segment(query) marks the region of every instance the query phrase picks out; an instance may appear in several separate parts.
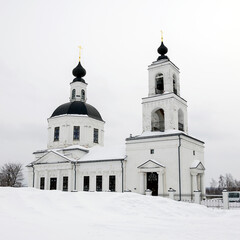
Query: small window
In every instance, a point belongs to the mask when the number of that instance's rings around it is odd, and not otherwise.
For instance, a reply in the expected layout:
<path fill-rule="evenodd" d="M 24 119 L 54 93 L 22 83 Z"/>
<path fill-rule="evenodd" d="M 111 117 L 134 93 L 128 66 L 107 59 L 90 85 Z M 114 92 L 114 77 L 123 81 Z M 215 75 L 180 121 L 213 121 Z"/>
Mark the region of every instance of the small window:
<path fill-rule="evenodd" d="M 74 126 L 73 135 L 73 140 L 79 140 L 80 134 L 80 126 Z"/>
<path fill-rule="evenodd" d="M 46 178 L 42 177 L 40 179 L 40 189 L 44 190 L 45 183 L 45 179 Z"/>
<path fill-rule="evenodd" d="M 93 137 L 94 143 L 98 143 L 99 132 L 98 129 L 94 128 L 94 135 L 93 133 L 94 136 Z"/>
<path fill-rule="evenodd" d="M 155 92 L 157 94 L 162 94 L 164 91 L 164 80 L 163 75 L 164 74 L 160 73 L 156 75 L 155 79 L 156 83 Z"/>
<path fill-rule="evenodd" d="M 116 182 L 116 178 L 113 174 L 112 176 L 109 176 L 109 189 L 111 192 L 115 192 L 116 190 L 115 191 Z"/>
<path fill-rule="evenodd" d="M 64 176 L 63 179 L 63 191 L 68 191 L 68 176 Z"/>
<path fill-rule="evenodd" d="M 89 191 L 89 189 L 90 177 L 88 176 L 84 176 L 84 183 L 83 190 L 85 191 Z"/>
<path fill-rule="evenodd" d="M 102 176 L 96 176 L 96 191 L 102 191 Z"/>
<path fill-rule="evenodd" d="M 75 99 L 76 95 L 76 89 L 73 89 L 72 92 L 72 99 Z"/>
<path fill-rule="evenodd" d="M 193 150 L 193 154 L 195 157 L 195 150 Z"/>
<path fill-rule="evenodd" d="M 154 154 L 154 149 L 150 149 L 150 154 Z"/>
<path fill-rule="evenodd" d="M 54 141 L 59 141 L 59 136 L 60 128 L 59 127 L 55 127 L 54 132 Z"/>
<path fill-rule="evenodd" d="M 176 81 L 176 77 L 174 73 L 173 78 L 173 91 L 177 96 L 177 92 Z"/>
<path fill-rule="evenodd" d="M 81 100 L 84 101 L 85 101 L 85 90 L 82 89 L 81 92 Z"/>

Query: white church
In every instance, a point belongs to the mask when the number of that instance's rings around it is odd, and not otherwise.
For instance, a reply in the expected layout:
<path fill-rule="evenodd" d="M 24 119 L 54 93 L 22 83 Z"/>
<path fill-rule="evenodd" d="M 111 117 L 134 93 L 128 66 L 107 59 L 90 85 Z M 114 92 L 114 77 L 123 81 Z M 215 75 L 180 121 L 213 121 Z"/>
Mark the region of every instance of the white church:
<path fill-rule="evenodd" d="M 158 49 L 159 57 L 148 68 L 148 96 L 142 98 L 142 134 L 135 136 L 130 136 L 122 147 L 104 147 L 104 121 L 100 113 L 91 105 L 87 103 L 87 84 L 83 78 L 87 73 L 80 63 L 71 71 L 75 77 L 70 84 L 70 101 L 57 107 L 48 120 L 48 138 L 47 149 L 34 152 L 35 160 L 28 165 L 29 186 L 40 189 L 70 191 L 105 191 L 120 192 L 129 191 L 143 194 L 150 190 L 153 196 L 168 196 L 169 189 L 174 189 L 179 200 L 187 197 L 191 197 L 194 191 L 205 192 L 204 179 L 204 142 L 188 135 L 187 101 L 180 96 L 180 87 L 179 68 L 166 56 L 168 49 L 162 42 Z"/>

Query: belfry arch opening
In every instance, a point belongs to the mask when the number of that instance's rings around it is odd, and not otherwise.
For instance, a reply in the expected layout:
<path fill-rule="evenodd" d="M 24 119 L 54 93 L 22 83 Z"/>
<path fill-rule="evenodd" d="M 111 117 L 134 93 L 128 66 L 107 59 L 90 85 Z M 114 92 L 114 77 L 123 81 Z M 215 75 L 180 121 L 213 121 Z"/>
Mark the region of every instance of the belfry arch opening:
<path fill-rule="evenodd" d="M 177 96 L 177 89 L 176 76 L 177 75 L 173 74 L 173 91 Z"/>
<path fill-rule="evenodd" d="M 72 92 L 72 99 L 75 99 L 76 95 L 76 89 L 73 89 Z"/>
<path fill-rule="evenodd" d="M 151 120 L 151 131 L 159 131 L 164 132 L 165 130 L 165 124 L 164 115 L 164 111 L 163 109 L 159 109 L 157 110 L 152 113 Z"/>
<path fill-rule="evenodd" d="M 158 94 L 162 94 L 164 91 L 164 78 L 162 73 L 160 73 L 156 75 L 155 80 L 155 93 Z"/>
<path fill-rule="evenodd" d="M 178 113 L 178 130 L 183 131 L 184 131 L 184 114 L 181 108 L 180 110 L 179 108 Z"/>

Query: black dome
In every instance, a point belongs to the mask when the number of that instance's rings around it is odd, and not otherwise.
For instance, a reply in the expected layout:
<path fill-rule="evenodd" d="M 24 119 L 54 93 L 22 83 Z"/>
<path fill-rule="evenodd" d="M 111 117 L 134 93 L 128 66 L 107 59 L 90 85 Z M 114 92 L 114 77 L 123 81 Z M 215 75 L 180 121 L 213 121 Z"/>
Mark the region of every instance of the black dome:
<path fill-rule="evenodd" d="M 51 116 L 52 117 L 53 117 L 66 114 L 71 114 L 84 115 L 88 115 L 88 116 L 97 120 L 103 121 L 100 114 L 97 110 L 97 109 L 92 106 L 89 104 L 79 101 L 75 101 L 73 102 L 69 102 L 61 105 L 57 108 L 56 109 Z"/>
<path fill-rule="evenodd" d="M 165 55 L 168 51 L 168 49 L 164 44 L 162 41 L 161 44 L 157 51 L 158 51 L 158 52 L 161 56 L 158 57 L 157 61 L 164 59 L 168 59 L 168 60 L 170 59 L 166 56 Z"/>
<path fill-rule="evenodd" d="M 72 73 L 76 78 L 72 81 L 74 82 L 78 81 L 86 83 L 85 82 L 85 80 L 81 77 L 84 77 L 86 75 L 86 71 L 82 66 L 80 62 L 80 60 L 78 64 L 72 71 Z"/>

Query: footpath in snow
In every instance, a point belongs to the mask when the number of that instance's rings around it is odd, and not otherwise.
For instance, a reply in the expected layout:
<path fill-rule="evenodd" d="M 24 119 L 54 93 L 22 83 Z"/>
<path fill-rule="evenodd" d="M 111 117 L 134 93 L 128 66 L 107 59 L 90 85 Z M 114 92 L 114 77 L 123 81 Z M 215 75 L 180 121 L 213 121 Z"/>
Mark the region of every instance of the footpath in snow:
<path fill-rule="evenodd" d="M 235 240 L 240 240 L 240 210 L 226 210 L 212 209 L 196 204 L 179 202 L 164 198 L 147 196 L 131 193 L 88 192 L 75 192 L 71 193 L 58 191 L 46 191 L 29 188 L 0 188 L 0 238 L 6 240 L 64 240 L 69 239 L 73 240 L 77 239 L 92 240 L 144 240 L 148 239 L 171 240 L 203 240 L 224 240 L 228 239 Z"/>

